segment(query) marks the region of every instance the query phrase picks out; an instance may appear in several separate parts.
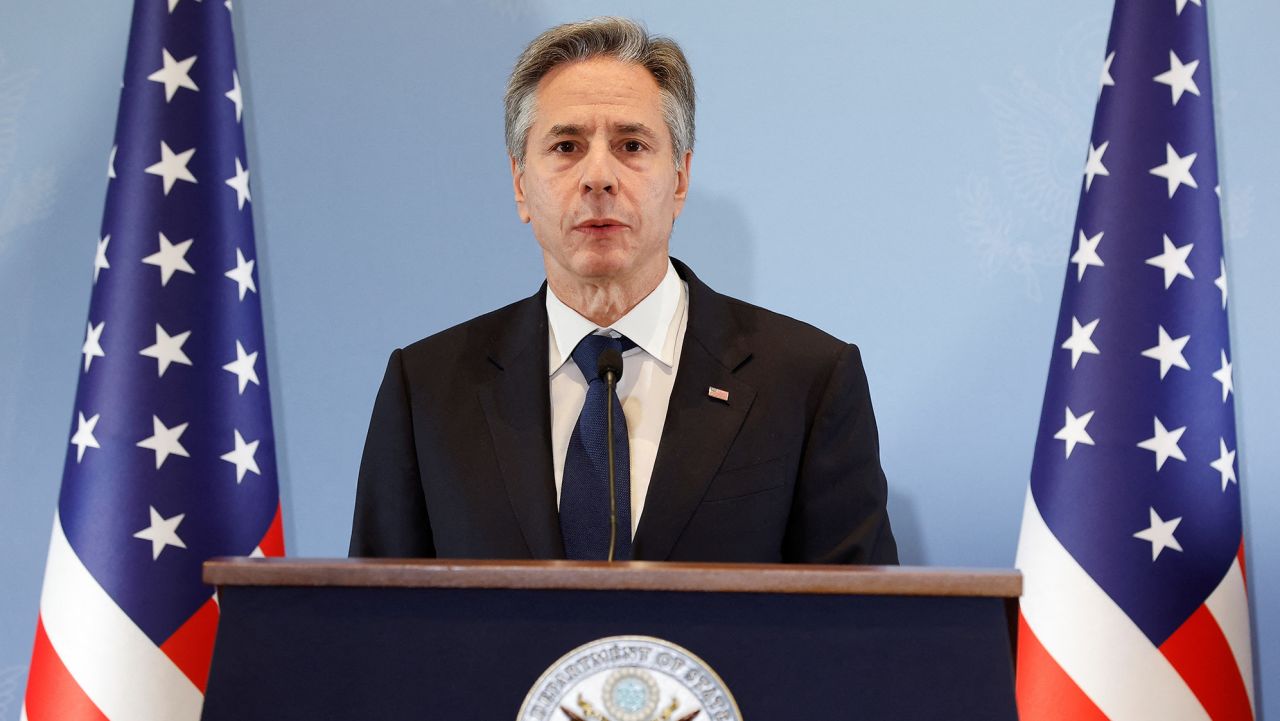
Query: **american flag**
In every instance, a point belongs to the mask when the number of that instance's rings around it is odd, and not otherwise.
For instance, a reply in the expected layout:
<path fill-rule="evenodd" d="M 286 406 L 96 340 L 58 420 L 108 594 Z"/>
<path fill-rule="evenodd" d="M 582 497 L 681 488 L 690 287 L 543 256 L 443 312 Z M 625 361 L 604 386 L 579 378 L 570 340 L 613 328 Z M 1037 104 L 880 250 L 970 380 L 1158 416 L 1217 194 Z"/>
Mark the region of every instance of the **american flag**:
<path fill-rule="evenodd" d="M 50 546 L 22 719 L 38 721 L 161 719 L 172 721 L 199 718 L 218 614 L 212 589 L 201 582 L 201 564 L 212 555 L 282 555 L 283 546 L 244 134 L 244 98 L 236 69 L 230 1 L 137 0 L 134 9 L 114 144 L 109 153 L 105 211 L 90 278 L 93 286 L 61 489 Z"/>
<path fill-rule="evenodd" d="M 1221 221 L 1206 10 L 1202 0 L 1117 0 L 1106 51 L 1023 520 L 1017 564 L 1025 576 L 1018 645 L 1017 699 L 1023 720 L 1252 719 L 1254 703 L 1228 320 L 1228 290 Z"/>

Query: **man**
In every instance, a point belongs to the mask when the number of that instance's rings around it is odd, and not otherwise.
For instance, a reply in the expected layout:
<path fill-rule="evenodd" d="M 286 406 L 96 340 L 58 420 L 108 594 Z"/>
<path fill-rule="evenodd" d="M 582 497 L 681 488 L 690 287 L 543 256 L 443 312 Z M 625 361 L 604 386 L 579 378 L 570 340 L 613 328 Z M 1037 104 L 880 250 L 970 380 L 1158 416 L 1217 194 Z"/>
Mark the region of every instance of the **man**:
<path fill-rule="evenodd" d="M 534 40 L 517 61 L 506 92 L 506 126 L 516 208 L 541 247 L 548 282 L 533 296 L 393 352 L 375 406 L 360 471 L 350 555 L 603 559 L 612 547 L 618 559 L 769 562 L 897 563 L 874 419 L 859 350 L 810 326 L 715 293 L 667 252 L 670 234 L 688 193 L 694 131 L 694 82 L 679 46 L 627 20 L 604 18 L 552 28 Z M 596 373 L 609 348 L 622 354 L 622 373 L 614 396 Z M 605 433 L 608 402 L 614 409 L 614 493 L 610 496 Z"/>

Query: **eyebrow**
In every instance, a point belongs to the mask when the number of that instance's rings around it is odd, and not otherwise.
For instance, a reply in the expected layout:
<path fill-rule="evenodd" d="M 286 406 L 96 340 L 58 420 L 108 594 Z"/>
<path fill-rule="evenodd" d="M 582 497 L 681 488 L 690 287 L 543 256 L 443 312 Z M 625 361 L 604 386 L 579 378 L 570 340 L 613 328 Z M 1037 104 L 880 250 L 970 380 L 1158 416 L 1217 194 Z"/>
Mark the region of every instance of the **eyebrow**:
<path fill-rule="evenodd" d="M 657 137 L 656 133 L 643 123 L 621 123 L 613 127 L 614 133 L 640 135 L 652 139 Z M 551 127 L 547 134 L 548 137 L 582 136 L 586 134 L 584 126 L 573 124 L 558 124 Z"/>

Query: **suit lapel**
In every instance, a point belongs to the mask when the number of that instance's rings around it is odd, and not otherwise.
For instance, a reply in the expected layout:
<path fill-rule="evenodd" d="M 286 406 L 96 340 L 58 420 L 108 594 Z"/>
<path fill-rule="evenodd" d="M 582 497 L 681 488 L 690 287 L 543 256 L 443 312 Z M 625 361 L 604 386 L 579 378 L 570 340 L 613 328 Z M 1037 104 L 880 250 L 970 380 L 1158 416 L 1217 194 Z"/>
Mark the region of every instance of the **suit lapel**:
<path fill-rule="evenodd" d="M 636 559 L 665 560 L 691 518 L 744 421 L 756 393 L 754 388 L 733 374 L 751 355 L 726 300 L 700 282 L 687 266 L 673 259 L 674 266 L 689 286 L 689 318 L 676 377 L 642 515 L 633 546 Z M 728 392 L 728 401 L 710 396 L 712 388 Z"/>
<path fill-rule="evenodd" d="M 511 505 L 531 554 L 534 559 L 564 558 L 564 552 L 557 513 L 551 452 L 549 384 L 547 370 L 547 325 L 544 290 L 519 304 L 508 327 L 495 339 L 489 360 L 498 370 L 493 380 L 481 387 L 478 393 L 494 445 L 494 449 Z"/>

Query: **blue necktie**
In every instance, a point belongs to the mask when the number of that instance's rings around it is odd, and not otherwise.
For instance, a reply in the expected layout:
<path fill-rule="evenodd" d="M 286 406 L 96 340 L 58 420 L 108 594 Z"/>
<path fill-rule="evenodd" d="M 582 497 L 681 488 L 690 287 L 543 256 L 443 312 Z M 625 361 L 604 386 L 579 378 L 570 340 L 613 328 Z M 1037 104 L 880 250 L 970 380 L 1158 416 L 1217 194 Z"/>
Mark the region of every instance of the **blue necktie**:
<path fill-rule="evenodd" d="M 606 560 L 608 555 L 610 532 L 610 512 L 606 432 L 606 397 L 609 393 L 606 382 L 597 376 L 597 364 L 602 351 L 611 347 L 621 353 L 636 346 L 630 339 L 591 334 L 583 338 L 570 356 L 589 383 L 583 408 L 571 436 L 564 463 L 559 513 L 561 530 L 567 558 L 578 560 Z M 617 533 L 614 558 L 619 561 L 631 559 L 631 524 L 628 432 L 625 418 L 616 391 L 612 396 L 616 503 L 617 507 Z"/>

